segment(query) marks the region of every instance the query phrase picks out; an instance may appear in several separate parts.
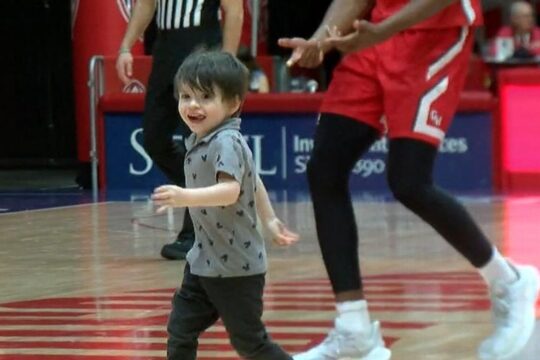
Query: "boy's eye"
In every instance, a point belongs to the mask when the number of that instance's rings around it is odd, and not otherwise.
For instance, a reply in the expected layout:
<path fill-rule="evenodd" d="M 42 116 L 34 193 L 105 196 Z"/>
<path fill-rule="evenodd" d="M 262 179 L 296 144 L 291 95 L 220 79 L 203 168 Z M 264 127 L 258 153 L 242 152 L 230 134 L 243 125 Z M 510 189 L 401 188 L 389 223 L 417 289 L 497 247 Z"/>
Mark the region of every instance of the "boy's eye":
<path fill-rule="evenodd" d="M 202 95 L 203 99 L 207 100 L 212 98 L 212 95 L 208 93 L 205 93 Z"/>
<path fill-rule="evenodd" d="M 190 98 L 188 94 L 182 93 L 181 95 L 180 93 L 180 98 L 184 100 L 188 99 Z"/>

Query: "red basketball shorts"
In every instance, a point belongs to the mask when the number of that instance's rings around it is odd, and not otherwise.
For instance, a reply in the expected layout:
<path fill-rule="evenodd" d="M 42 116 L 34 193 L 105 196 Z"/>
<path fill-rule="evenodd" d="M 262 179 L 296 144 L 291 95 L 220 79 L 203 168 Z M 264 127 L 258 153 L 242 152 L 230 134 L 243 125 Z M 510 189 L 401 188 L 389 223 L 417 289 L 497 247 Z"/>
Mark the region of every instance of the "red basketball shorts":
<path fill-rule="evenodd" d="M 325 96 L 321 109 L 321 113 L 332 113 L 346 116 L 367 124 L 387 134 L 389 138 L 413 138 L 437 145 L 442 141 L 454 115 L 467 72 L 473 41 L 472 29 L 468 27 L 456 28 L 403 31 L 377 46 L 347 55 L 334 71 L 333 79 Z"/>

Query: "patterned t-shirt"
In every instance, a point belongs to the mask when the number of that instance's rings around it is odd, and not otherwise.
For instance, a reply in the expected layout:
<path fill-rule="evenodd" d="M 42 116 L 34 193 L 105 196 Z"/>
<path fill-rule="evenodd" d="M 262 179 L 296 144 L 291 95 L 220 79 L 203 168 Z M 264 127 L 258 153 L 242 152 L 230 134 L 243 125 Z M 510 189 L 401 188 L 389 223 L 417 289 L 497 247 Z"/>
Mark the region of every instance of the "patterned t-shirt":
<path fill-rule="evenodd" d="M 222 172 L 231 175 L 241 186 L 239 198 L 235 203 L 228 206 L 208 207 L 194 207 L 190 208 L 195 230 L 195 244 L 186 256 L 193 274 L 208 277 L 233 277 L 253 275 L 265 273 L 267 269 L 266 253 L 263 238 L 257 230 L 257 216 L 255 203 L 256 181 L 257 177 L 255 170 L 251 151 L 239 130 L 241 121 L 238 117 L 225 121 L 215 130 L 198 141 L 193 133 L 186 141 L 187 152 L 184 163 L 187 188 L 207 187 L 217 184 L 218 174 Z"/>

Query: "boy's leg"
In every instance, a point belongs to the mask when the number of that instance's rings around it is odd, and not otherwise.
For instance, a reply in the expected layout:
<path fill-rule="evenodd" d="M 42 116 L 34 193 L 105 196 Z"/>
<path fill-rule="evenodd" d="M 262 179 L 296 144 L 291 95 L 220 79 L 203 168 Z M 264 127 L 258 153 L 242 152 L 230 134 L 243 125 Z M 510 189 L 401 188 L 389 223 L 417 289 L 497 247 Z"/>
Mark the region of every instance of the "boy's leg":
<path fill-rule="evenodd" d="M 291 356 L 286 353 L 280 346 L 272 341 L 261 319 L 263 310 L 263 303 L 264 275 L 227 278 L 201 278 L 201 283 L 212 302 L 218 311 L 228 333 L 232 345 L 242 358 L 252 360 L 291 360 Z"/>
<path fill-rule="evenodd" d="M 200 277 L 191 274 L 189 268 L 189 264 L 186 264 L 182 286 L 175 293 L 172 300 L 172 309 L 169 318 L 167 328 L 168 333 L 167 348 L 167 360 L 196 360 L 198 341 L 199 334 L 215 323 L 218 318 L 218 312 L 209 300 L 200 282 Z"/>

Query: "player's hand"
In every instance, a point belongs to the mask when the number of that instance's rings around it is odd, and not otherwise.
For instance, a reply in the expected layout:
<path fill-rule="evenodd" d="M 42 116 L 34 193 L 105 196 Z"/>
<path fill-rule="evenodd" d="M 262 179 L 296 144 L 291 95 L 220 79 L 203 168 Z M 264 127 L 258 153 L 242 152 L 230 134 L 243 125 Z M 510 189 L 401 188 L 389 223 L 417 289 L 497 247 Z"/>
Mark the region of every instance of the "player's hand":
<path fill-rule="evenodd" d="M 266 229 L 270 234 L 273 241 L 277 244 L 281 246 L 288 246 L 294 243 L 299 240 L 299 235 L 291 231 L 277 218 L 273 218 L 266 223 Z"/>
<path fill-rule="evenodd" d="M 121 52 L 118 56 L 116 63 L 117 74 L 121 81 L 127 86 L 131 81 L 131 77 L 133 76 L 133 57 L 131 53 L 127 52 Z"/>
<path fill-rule="evenodd" d="M 306 40 L 306 39 L 298 37 L 292 38 L 282 38 L 278 40 L 278 44 L 282 47 L 292 49 L 292 53 L 286 64 L 289 68 L 296 64 L 306 68 L 314 68 L 320 65 L 324 58 L 324 50 L 321 41 L 313 39 Z"/>
<path fill-rule="evenodd" d="M 158 206 L 157 213 L 162 213 L 169 208 L 176 207 L 181 207 L 185 206 L 187 198 L 187 192 L 184 188 L 174 185 L 164 185 L 155 189 L 151 197 L 154 203 Z"/>
<path fill-rule="evenodd" d="M 353 24 L 354 31 L 346 35 L 342 35 L 340 31 L 335 27 L 328 30 L 328 37 L 323 42 L 323 46 L 335 48 L 344 53 L 348 53 L 361 50 L 370 47 L 383 41 L 389 38 L 391 35 L 386 32 L 379 24 L 375 24 L 365 20 L 356 20 Z"/>

